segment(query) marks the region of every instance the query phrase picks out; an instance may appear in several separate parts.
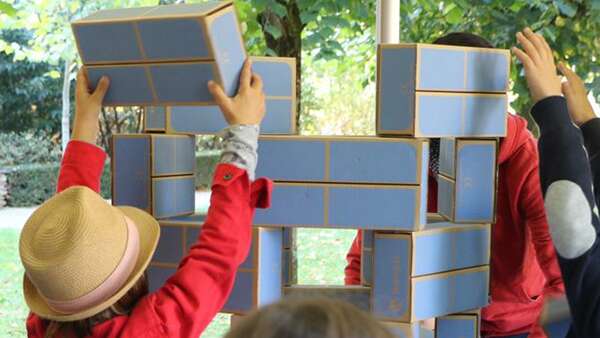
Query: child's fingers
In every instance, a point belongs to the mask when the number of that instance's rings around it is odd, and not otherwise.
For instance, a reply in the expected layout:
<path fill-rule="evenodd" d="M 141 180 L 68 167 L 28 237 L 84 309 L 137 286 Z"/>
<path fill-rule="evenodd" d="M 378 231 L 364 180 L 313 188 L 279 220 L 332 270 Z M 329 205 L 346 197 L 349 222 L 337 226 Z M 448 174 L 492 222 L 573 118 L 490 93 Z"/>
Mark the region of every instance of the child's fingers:
<path fill-rule="evenodd" d="M 254 89 L 261 91 L 263 90 L 263 83 L 262 79 L 258 74 L 254 73 L 252 75 L 252 82 L 251 87 Z"/>
<path fill-rule="evenodd" d="M 222 109 L 223 111 L 223 108 L 228 108 L 230 103 L 230 99 L 223 90 L 222 87 L 213 81 L 209 81 L 208 83 L 208 87 L 209 91 L 213 96 L 217 105 L 219 105 Z"/>
<path fill-rule="evenodd" d="M 563 94 L 568 101 L 572 98 L 574 94 L 571 86 L 568 81 L 561 83 L 561 90 Z"/>
<path fill-rule="evenodd" d="M 252 63 L 248 57 L 244 63 L 240 76 L 240 91 L 250 88 L 251 84 L 252 76 L 252 72 L 251 67 Z"/>
<path fill-rule="evenodd" d="M 521 62 L 526 69 L 528 69 L 532 67 L 533 66 L 533 62 L 529 56 L 524 52 L 518 48 L 513 46 L 512 51 L 515 55 Z"/>
<path fill-rule="evenodd" d="M 517 39 L 529 57 L 534 63 L 538 63 L 540 59 L 540 55 L 537 51 L 535 46 L 530 39 L 526 37 L 523 33 L 519 32 L 517 34 Z"/>
<path fill-rule="evenodd" d="M 561 73 L 566 77 L 568 83 L 575 85 L 576 83 L 580 82 L 580 79 L 574 71 L 567 67 L 562 63 L 559 63 L 558 68 Z"/>
<path fill-rule="evenodd" d="M 544 47 L 542 42 L 540 39 L 541 37 L 542 36 L 534 32 L 528 27 L 523 30 L 524 34 L 527 38 L 533 45 L 535 49 L 539 56 L 545 59 L 546 55 L 545 47 Z"/>
<path fill-rule="evenodd" d="M 547 57 L 548 57 L 552 59 L 554 58 L 553 56 L 553 52 L 547 41 L 541 34 L 537 34 L 539 39 L 541 42 L 546 53 Z"/>
<path fill-rule="evenodd" d="M 98 83 L 97 87 L 96 88 L 92 94 L 92 97 L 99 102 L 102 102 L 110 84 L 109 78 L 106 76 L 102 76 Z"/>
<path fill-rule="evenodd" d="M 82 94 L 89 94 L 89 89 L 88 84 L 87 73 L 85 67 L 80 68 L 80 69 L 77 74 L 76 87 L 76 92 L 81 95 Z"/>

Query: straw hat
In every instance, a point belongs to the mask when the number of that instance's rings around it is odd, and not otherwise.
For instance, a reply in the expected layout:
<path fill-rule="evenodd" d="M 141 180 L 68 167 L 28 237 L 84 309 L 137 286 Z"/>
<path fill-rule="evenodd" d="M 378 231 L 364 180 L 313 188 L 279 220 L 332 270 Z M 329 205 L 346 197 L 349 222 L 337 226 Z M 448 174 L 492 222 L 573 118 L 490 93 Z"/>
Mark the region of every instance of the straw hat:
<path fill-rule="evenodd" d="M 24 297 L 31 311 L 40 317 L 57 321 L 73 321 L 90 317 L 108 308 L 126 294 L 142 275 L 149 263 L 156 247 L 160 232 L 158 223 L 152 216 L 141 210 L 130 207 L 112 207 L 96 193 L 87 187 L 77 186 L 68 189 L 56 195 L 47 201 L 36 210 L 26 223 L 21 233 L 19 249 L 22 262 L 25 269 L 24 284 Z"/>

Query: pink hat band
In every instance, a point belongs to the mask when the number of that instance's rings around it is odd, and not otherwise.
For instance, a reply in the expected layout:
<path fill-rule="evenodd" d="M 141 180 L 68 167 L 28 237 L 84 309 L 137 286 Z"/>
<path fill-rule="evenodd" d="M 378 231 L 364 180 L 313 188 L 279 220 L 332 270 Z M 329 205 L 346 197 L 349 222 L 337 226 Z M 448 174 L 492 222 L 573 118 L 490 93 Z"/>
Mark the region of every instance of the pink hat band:
<path fill-rule="evenodd" d="M 140 247 L 138 230 L 133 221 L 128 217 L 124 215 L 126 221 L 128 234 L 126 247 L 122 257 L 119 263 L 113 271 L 100 285 L 90 292 L 80 297 L 66 301 L 60 301 L 49 299 L 41 295 L 42 297 L 54 311 L 66 314 L 70 314 L 85 310 L 101 303 L 116 293 L 124 284 L 132 272 L 137 262 Z"/>

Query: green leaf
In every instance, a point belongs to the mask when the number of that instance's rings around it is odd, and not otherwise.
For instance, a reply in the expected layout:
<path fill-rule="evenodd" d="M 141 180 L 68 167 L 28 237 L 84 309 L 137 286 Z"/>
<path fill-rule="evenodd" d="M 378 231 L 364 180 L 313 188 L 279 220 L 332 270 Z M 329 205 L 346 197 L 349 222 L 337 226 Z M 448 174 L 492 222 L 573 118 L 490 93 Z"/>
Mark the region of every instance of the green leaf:
<path fill-rule="evenodd" d="M 525 6 L 525 2 L 519 1 L 514 1 L 512 5 L 509 7 L 511 11 L 516 13 L 518 12 Z"/>
<path fill-rule="evenodd" d="M 577 12 L 577 6 L 573 4 L 567 2 L 563 0 L 555 0 L 554 3 L 561 13 L 568 17 L 572 17 L 571 18 L 575 16 Z"/>
<path fill-rule="evenodd" d="M 286 7 L 277 2 L 273 2 L 269 8 L 272 11 L 279 17 L 282 18 L 286 16 L 287 15 L 287 11 Z"/>
<path fill-rule="evenodd" d="M 10 4 L 4 1 L 0 1 L 0 13 L 3 13 L 11 17 L 13 17 L 16 15 L 16 11 L 14 7 Z"/>
<path fill-rule="evenodd" d="M 451 11 L 447 13 L 446 18 L 447 22 L 451 24 L 458 24 L 462 22 L 463 20 L 463 10 L 458 7 L 454 7 Z"/>
<path fill-rule="evenodd" d="M 300 18 L 302 23 L 305 24 L 311 22 L 316 21 L 319 15 L 318 16 L 318 12 L 315 12 L 312 11 L 308 12 L 304 12 L 300 14 Z"/>
<path fill-rule="evenodd" d="M 281 30 L 277 27 L 273 25 L 268 25 L 265 27 L 265 31 L 271 35 L 274 39 L 279 39 L 282 35 L 282 34 Z"/>

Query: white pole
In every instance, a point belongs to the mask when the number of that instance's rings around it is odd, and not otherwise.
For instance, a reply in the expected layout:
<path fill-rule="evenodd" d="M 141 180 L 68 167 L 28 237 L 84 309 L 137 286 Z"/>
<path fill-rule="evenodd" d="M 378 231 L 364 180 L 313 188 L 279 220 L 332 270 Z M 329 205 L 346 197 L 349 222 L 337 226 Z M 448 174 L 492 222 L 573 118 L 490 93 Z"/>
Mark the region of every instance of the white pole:
<path fill-rule="evenodd" d="M 400 0 L 377 0 L 376 27 L 377 25 L 377 44 L 384 43 L 399 43 L 400 21 Z"/>

